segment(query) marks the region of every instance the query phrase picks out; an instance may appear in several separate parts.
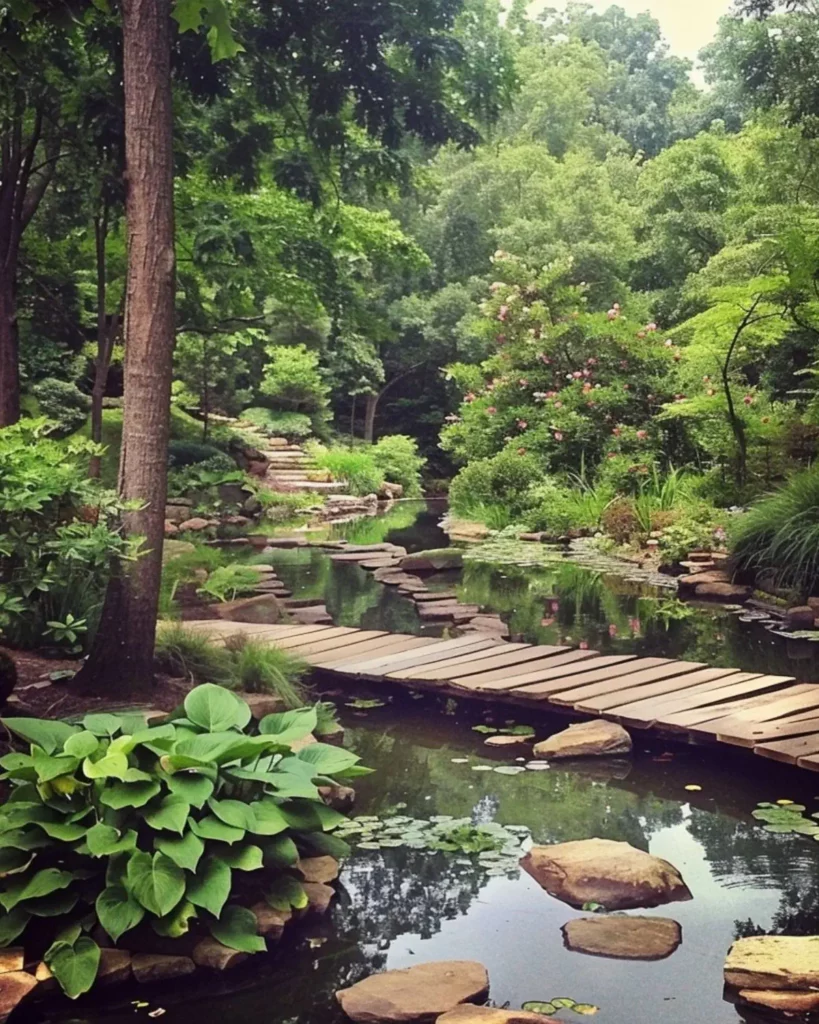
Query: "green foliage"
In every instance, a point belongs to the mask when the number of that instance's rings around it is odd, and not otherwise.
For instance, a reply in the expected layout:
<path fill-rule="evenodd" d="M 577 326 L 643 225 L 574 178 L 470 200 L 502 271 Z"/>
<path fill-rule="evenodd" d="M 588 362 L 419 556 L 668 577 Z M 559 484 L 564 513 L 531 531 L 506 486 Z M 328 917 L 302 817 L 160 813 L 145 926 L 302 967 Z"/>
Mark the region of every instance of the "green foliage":
<path fill-rule="evenodd" d="M 234 601 L 239 594 L 246 594 L 254 592 L 261 580 L 261 574 L 251 566 L 233 563 L 218 567 L 209 574 L 207 579 L 198 588 L 197 593 L 214 599 L 220 602 Z"/>
<path fill-rule="evenodd" d="M 92 638 L 113 557 L 135 558 L 137 549 L 118 533 L 118 520 L 122 507 L 115 494 L 104 490 L 86 476 L 88 461 L 100 449 L 89 442 L 75 440 L 61 443 L 47 437 L 46 420 L 26 421 L 0 432 L 0 629 L 10 642 L 28 647 L 47 642 L 73 650 L 78 649 L 78 641 Z"/>
<path fill-rule="evenodd" d="M 80 428 L 87 418 L 91 404 L 89 396 L 83 393 L 74 383 L 54 377 L 48 377 L 38 382 L 32 389 L 32 393 L 37 401 L 40 413 L 49 420 L 48 434 L 59 437 L 65 437 Z"/>
<path fill-rule="evenodd" d="M 213 491 L 224 483 L 245 483 L 245 474 L 238 469 L 234 460 L 224 453 L 218 452 L 202 460 L 187 464 L 182 468 L 172 469 L 169 474 L 168 490 L 171 497 L 184 497 L 193 493 Z"/>
<path fill-rule="evenodd" d="M 470 506 L 480 501 L 487 505 L 504 507 L 513 519 L 523 516 L 531 503 L 530 490 L 537 481 L 541 471 L 539 462 L 535 456 L 527 453 L 520 454 L 510 450 L 505 450 L 490 458 L 480 459 L 470 463 L 453 480 L 450 490 L 450 504 L 454 512 L 466 514 Z"/>
<path fill-rule="evenodd" d="M 253 953 L 264 948 L 247 907 L 287 886 L 303 900 L 303 890 L 294 872 L 296 858 L 345 820 L 321 802 L 315 781 L 327 776 L 342 780 L 363 772 L 354 753 L 319 744 L 294 756 L 289 744 L 309 733 L 316 720 L 312 708 L 263 719 L 254 735 L 248 706 L 223 687 L 205 684 L 187 694 L 181 719 L 150 728 L 142 715 L 89 715 L 78 725 L 32 719 L 5 719 L 4 726 L 25 743 L 26 752 L 8 754 L 0 761 L 13 792 L 0 811 L 0 830 L 5 848 L 5 870 L 0 883 L 0 942 L 4 947 L 53 918 L 54 941 L 44 956 L 63 991 L 73 999 L 92 987 L 99 966 L 99 947 L 89 934 L 98 922 L 115 942 L 143 922 L 163 937 L 178 938 L 189 933 L 212 934 L 228 947 Z M 278 853 L 287 846 L 293 856 L 283 864 Z"/>
<path fill-rule="evenodd" d="M 315 446 L 311 449 L 314 453 L 318 467 L 329 472 L 335 480 L 344 482 L 350 493 L 361 496 L 379 492 L 385 480 L 384 470 L 375 464 L 372 447 L 349 449 L 339 447 L 327 449 L 322 446 Z"/>
<path fill-rule="evenodd" d="M 223 456 L 221 450 L 213 445 L 195 441 L 176 439 L 172 439 L 169 443 L 168 450 L 169 466 L 172 470 L 181 469 L 199 464 L 205 463 Z"/>
<path fill-rule="evenodd" d="M 235 685 L 242 691 L 256 693 L 269 693 L 277 695 L 289 710 L 304 705 L 307 694 L 301 682 L 309 667 L 297 657 L 277 647 L 250 640 L 245 637 L 238 637 L 227 643 L 228 649 L 234 656 Z"/>
<path fill-rule="evenodd" d="M 269 409 L 264 407 L 252 407 L 244 410 L 241 414 L 241 419 L 248 422 L 261 429 L 270 436 L 284 437 L 292 441 L 300 441 L 305 440 L 311 436 L 313 428 L 311 419 L 308 415 L 301 413 Z"/>
<path fill-rule="evenodd" d="M 372 460 L 376 468 L 382 471 L 387 482 L 401 484 L 406 498 L 420 497 L 421 493 L 420 475 L 426 460 L 419 455 L 417 442 L 409 436 L 396 434 L 381 437 L 371 450 Z"/>
<path fill-rule="evenodd" d="M 264 374 L 260 387 L 261 393 L 267 397 L 273 405 L 291 411 L 313 413 L 321 412 L 327 405 L 328 391 L 321 374 L 317 354 L 308 350 L 305 345 L 273 346 L 268 349 L 269 360 L 264 369 Z"/>
<path fill-rule="evenodd" d="M 231 688 L 235 683 L 234 660 L 228 650 L 212 643 L 208 636 L 186 629 L 180 623 L 163 623 L 157 632 L 154 660 L 158 670 L 177 678 L 184 677 L 195 683 L 217 683 Z"/>

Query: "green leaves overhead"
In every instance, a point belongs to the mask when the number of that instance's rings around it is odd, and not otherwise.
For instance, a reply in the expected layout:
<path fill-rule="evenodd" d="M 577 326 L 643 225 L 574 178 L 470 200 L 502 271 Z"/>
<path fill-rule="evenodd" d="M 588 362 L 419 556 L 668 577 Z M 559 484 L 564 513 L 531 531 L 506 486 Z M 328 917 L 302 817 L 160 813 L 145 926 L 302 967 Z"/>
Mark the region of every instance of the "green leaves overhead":
<path fill-rule="evenodd" d="M 229 10 L 226 0 L 176 0 L 172 10 L 172 17 L 177 21 L 180 32 L 197 31 L 203 26 L 207 28 L 207 35 L 212 57 L 215 62 L 233 57 L 244 50 L 243 46 L 235 39 L 231 26 Z"/>

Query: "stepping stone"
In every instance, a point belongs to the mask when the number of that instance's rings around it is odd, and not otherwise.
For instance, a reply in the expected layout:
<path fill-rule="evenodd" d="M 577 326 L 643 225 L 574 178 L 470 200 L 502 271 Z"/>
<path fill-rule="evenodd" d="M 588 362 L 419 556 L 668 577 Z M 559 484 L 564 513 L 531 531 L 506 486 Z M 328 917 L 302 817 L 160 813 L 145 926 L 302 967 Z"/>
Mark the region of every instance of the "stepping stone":
<path fill-rule="evenodd" d="M 601 720 L 575 724 L 537 744 L 534 749 L 535 758 L 547 760 L 602 756 L 619 756 L 631 753 L 633 748 L 631 736 L 623 727 L 615 723 Z"/>
<path fill-rule="evenodd" d="M 564 943 L 569 950 L 589 955 L 615 959 L 653 961 L 665 959 L 673 954 L 682 942 L 682 928 L 676 921 L 664 918 L 617 915 L 599 915 L 572 920 L 562 927 Z"/>
<path fill-rule="evenodd" d="M 724 968 L 725 984 L 741 989 L 802 991 L 819 989 L 819 936 L 805 937 L 764 935 L 737 940 L 730 949 Z"/>
<path fill-rule="evenodd" d="M 335 994 L 344 1013 L 354 1021 L 363 1024 L 430 1024 L 441 1015 L 463 1003 L 483 1000 L 488 993 L 489 981 L 486 969 L 482 964 L 472 961 L 442 961 L 418 965 L 404 970 L 394 970 L 375 974 Z"/>

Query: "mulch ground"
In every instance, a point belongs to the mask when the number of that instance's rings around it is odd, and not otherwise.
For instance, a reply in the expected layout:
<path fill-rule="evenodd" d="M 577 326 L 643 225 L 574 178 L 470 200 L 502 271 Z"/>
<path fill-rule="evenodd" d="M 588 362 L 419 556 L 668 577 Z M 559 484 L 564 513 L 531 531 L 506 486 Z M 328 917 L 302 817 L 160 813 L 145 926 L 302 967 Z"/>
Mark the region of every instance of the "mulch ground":
<path fill-rule="evenodd" d="M 186 680 L 158 676 L 147 700 L 140 702 L 124 702 L 108 697 L 92 697 L 72 691 L 70 678 L 50 679 L 54 673 L 79 671 L 82 661 L 47 658 L 32 652 L 23 652 L 0 647 L 0 651 L 11 656 L 17 668 L 18 682 L 12 699 L 4 710 L 7 715 L 12 709 L 15 714 L 45 718 L 72 718 L 92 711 L 143 708 L 150 708 L 170 712 L 181 704 L 191 687 Z"/>

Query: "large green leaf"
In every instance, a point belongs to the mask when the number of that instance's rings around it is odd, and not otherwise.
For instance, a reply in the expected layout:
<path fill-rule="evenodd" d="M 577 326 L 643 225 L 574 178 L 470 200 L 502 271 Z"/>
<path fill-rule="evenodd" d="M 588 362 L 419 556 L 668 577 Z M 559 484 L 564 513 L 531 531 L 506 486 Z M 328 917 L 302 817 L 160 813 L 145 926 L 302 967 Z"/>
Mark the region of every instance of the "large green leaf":
<path fill-rule="evenodd" d="M 154 842 L 155 849 L 165 854 L 180 867 L 190 872 L 195 872 L 205 848 L 204 842 L 196 835 L 192 831 L 188 831 L 180 838 L 157 837 Z"/>
<path fill-rule="evenodd" d="M 208 911 L 218 918 L 228 898 L 231 890 L 232 873 L 228 865 L 212 856 L 208 856 L 202 860 L 194 878 L 189 882 L 186 895 L 188 900 L 195 905 Z"/>
<path fill-rule="evenodd" d="M 288 826 L 288 821 L 279 805 L 271 798 L 265 798 L 253 804 L 255 823 L 251 830 L 255 835 L 273 836 L 285 831 Z"/>
<path fill-rule="evenodd" d="M 71 912 L 79 899 L 78 893 L 67 890 L 62 890 L 38 899 L 27 900 L 20 905 L 19 909 L 36 917 L 60 917 Z"/>
<path fill-rule="evenodd" d="M 215 816 L 225 823 L 236 828 L 255 831 L 256 819 L 252 805 L 238 800 L 223 800 L 209 799 L 208 805 Z"/>
<path fill-rule="evenodd" d="M 99 740 L 93 732 L 85 731 L 74 734 L 67 739 L 64 746 L 64 752 L 78 758 L 84 758 L 89 756 L 95 752 L 99 746 Z"/>
<path fill-rule="evenodd" d="M 5 727 L 11 732 L 30 743 L 36 744 L 48 754 L 52 754 L 56 751 L 62 749 L 65 742 L 70 736 L 79 731 L 78 728 L 63 722 L 28 718 L 5 718 L 0 720 Z"/>
<path fill-rule="evenodd" d="M 294 876 L 287 874 L 281 874 L 265 892 L 265 901 L 274 909 L 285 911 L 292 909 L 305 909 L 308 904 L 308 896 L 302 884 Z"/>
<path fill-rule="evenodd" d="M 315 708 L 305 708 L 296 710 L 268 715 L 262 719 L 259 725 L 259 730 L 261 734 L 271 737 L 281 744 L 288 745 L 312 733 L 317 725 L 317 713 Z"/>
<path fill-rule="evenodd" d="M 65 822 L 43 822 L 38 825 L 49 837 L 66 842 L 74 842 L 84 837 L 88 831 L 87 826 L 80 824 Z"/>
<path fill-rule="evenodd" d="M 100 797 L 101 803 L 115 810 L 119 810 L 127 808 L 139 808 L 144 806 L 155 796 L 161 792 L 161 785 L 156 781 L 148 782 L 143 782 L 130 783 L 124 782 L 117 782 L 105 788 Z"/>
<path fill-rule="evenodd" d="M 193 807 L 201 809 L 212 794 L 214 789 L 214 782 L 206 776 L 199 773 L 181 772 L 167 777 L 167 784 L 171 792 L 183 798 Z"/>
<path fill-rule="evenodd" d="M 345 816 L 319 803 L 300 800 L 285 801 L 281 806 L 281 811 L 288 825 L 296 830 L 309 832 L 318 831 L 328 831 L 348 820 Z"/>
<path fill-rule="evenodd" d="M 123 780 L 128 769 L 128 762 L 127 757 L 122 751 L 110 750 L 96 761 L 86 758 L 83 763 L 83 772 L 88 779 L 106 779 L 111 778 L 119 780 Z"/>
<path fill-rule="evenodd" d="M 98 897 L 96 901 L 96 910 L 100 923 L 106 932 L 115 943 L 125 933 L 138 925 L 144 917 L 145 910 L 135 898 L 121 885 L 109 885 Z"/>
<path fill-rule="evenodd" d="M 328 855 L 338 859 L 350 856 L 351 848 L 346 842 L 335 835 L 324 832 L 314 832 L 300 837 L 300 842 L 308 844 L 312 855 Z"/>
<path fill-rule="evenodd" d="M 285 835 L 280 835 L 263 843 L 265 867 L 285 868 L 295 866 L 299 858 L 299 852 L 293 839 Z"/>
<path fill-rule="evenodd" d="M 24 900 L 46 896 L 56 891 L 67 888 L 75 878 L 74 872 L 60 870 L 54 866 L 36 872 L 32 877 L 19 879 L 7 887 L 5 892 L 0 893 L 0 903 L 8 912 Z"/>
<path fill-rule="evenodd" d="M 14 829 L 0 834 L 0 849 L 10 848 L 25 851 L 46 847 L 50 845 L 49 837 L 41 832 L 36 828 L 26 830 L 20 829 Z M 45 824 L 40 824 L 38 828 L 45 828 Z M 81 830 L 80 835 L 84 834 L 84 830 Z"/>
<path fill-rule="evenodd" d="M 0 878 L 3 878 L 24 872 L 35 859 L 35 854 L 12 848 L 0 849 Z"/>
<path fill-rule="evenodd" d="M 137 834 L 135 830 L 129 830 L 122 834 L 115 828 L 99 822 L 86 832 L 86 843 L 92 856 L 97 857 L 107 857 L 117 853 L 129 852 L 136 848 Z"/>
<path fill-rule="evenodd" d="M 189 824 L 192 831 L 202 839 L 211 839 L 231 844 L 243 839 L 246 833 L 244 829 L 232 827 L 221 821 L 212 814 L 199 821 L 190 818 Z"/>
<path fill-rule="evenodd" d="M 233 848 L 229 848 L 218 851 L 218 858 L 232 869 L 247 872 L 257 871 L 263 867 L 263 852 L 260 847 L 252 844 L 246 844 Z"/>
<path fill-rule="evenodd" d="M 352 752 L 340 747 L 322 743 L 315 743 L 306 747 L 297 754 L 298 760 L 310 765 L 315 775 L 330 776 L 344 771 L 357 764 L 360 758 Z"/>
<path fill-rule="evenodd" d="M 123 723 L 121 717 L 106 713 L 99 714 L 90 714 L 85 716 L 82 723 L 84 728 L 88 731 L 99 737 L 112 737 L 122 729 Z"/>
<path fill-rule="evenodd" d="M 256 917 L 251 911 L 243 907 L 235 906 L 228 906 L 224 911 L 218 921 L 210 923 L 209 927 L 212 935 L 224 945 L 237 950 L 250 953 L 266 951 L 265 939 L 258 935 Z"/>
<path fill-rule="evenodd" d="M 75 999 L 91 989 L 97 976 L 101 955 L 100 947 L 88 936 L 81 936 L 72 944 L 65 942 L 55 942 L 44 955 L 44 960 L 64 992 L 70 999 Z"/>
<path fill-rule="evenodd" d="M 144 813 L 145 820 L 152 828 L 162 831 L 173 831 L 181 835 L 184 831 L 190 812 L 190 804 L 181 796 L 171 793 L 163 798 L 157 807 Z"/>
<path fill-rule="evenodd" d="M 7 948 L 24 931 L 30 920 L 31 915 L 21 907 L 17 907 L 10 912 L 0 914 L 0 948 Z"/>
<path fill-rule="evenodd" d="M 152 922 L 153 930 L 159 935 L 170 938 L 179 938 L 189 932 L 191 920 L 196 918 L 197 914 L 196 907 L 187 899 L 181 902 L 171 913 Z"/>
<path fill-rule="evenodd" d="M 39 782 L 47 782 L 65 775 L 71 775 L 79 765 L 79 759 L 72 756 L 59 755 L 55 756 L 46 754 L 39 748 L 34 746 L 32 756 L 33 764 Z"/>
<path fill-rule="evenodd" d="M 205 684 L 196 687 L 187 696 L 184 703 L 185 713 L 191 722 L 210 733 L 218 733 L 227 731 L 237 726 L 240 717 L 236 697 L 223 687 L 213 684 Z"/>
<path fill-rule="evenodd" d="M 183 870 L 167 856 L 159 852 L 152 855 L 142 852 L 137 852 L 131 855 L 127 871 L 127 888 L 144 908 L 159 918 L 172 911 L 184 896 L 186 882 Z"/>

